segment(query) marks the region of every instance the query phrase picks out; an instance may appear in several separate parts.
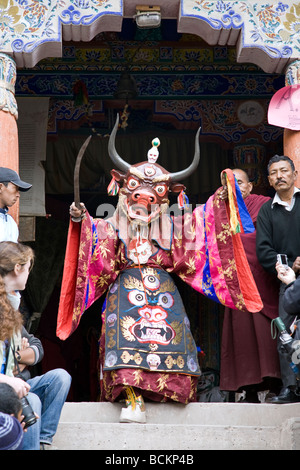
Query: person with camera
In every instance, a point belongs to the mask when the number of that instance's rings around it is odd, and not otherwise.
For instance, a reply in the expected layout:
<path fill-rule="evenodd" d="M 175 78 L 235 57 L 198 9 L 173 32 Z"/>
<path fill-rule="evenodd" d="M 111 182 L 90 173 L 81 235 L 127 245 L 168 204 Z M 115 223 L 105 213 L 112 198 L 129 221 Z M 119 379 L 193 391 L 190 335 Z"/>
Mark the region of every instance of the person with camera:
<path fill-rule="evenodd" d="M 20 423 L 16 417 L 6 413 L 0 412 L 0 450 L 22 450 L 23 440 L 24 435 L 22 427 Z"/>
<path fill-rule="evenodd" d="M 31 378 L 27 367 L 34 365 L 42 360 L 44 352 L 40 340 L 27 332 L 23 325 L 23 320 L 19 311 L 20 293 L 25 288 L 29 273 L 34 261 L 34 252 L 29 246 L 8 241 L 0 243 L 0 383 L 7 383 L 14 389 L 23 403 L 23 410 L 26 432 L 24 433 L 23 450 L 31 450 L 50 449 L 57 428 L 62 408 L 69 392 L 71 381 L 70 375 L 64 369 L 54 369 L 42 375 Z"/>
<path fill-rule="evenodd" d="M 277 263 L 276 268 L 280 281 L 285 284 L 285 288 L 283 298 L 283 305 L 286 312 L 291 315 L 299 317 L 300 315 L 300 277 L 296 277 L 295 271 L 291 267 L 287 266 Z"/>
<path fill-rule="evenodd" d="M 0 383 L 0 450 L 21 450 L 23 445 L 24 434 L 23 430 L 25 426 L 24 419 L 24 415 L 22 415 L 22 405 L 21 400 L 13 388 L 6 383 Z"/>
<path fill-rule="evenodd" d="M 256 246 L 257 256 L 260 263 L 266 271 L 277 274 L 276 270 L 277 254 L 283 254 L 287 255 L 288 263 L 290 267 L 294 272 L 297 278 L 300 272 L 300 189 L 296 187 L 297 175 L 293 161 L 287 156 L 275 155 L 269 160 L 268 167 L 268 180 L 270 185 L 275 191 L 274 198 L 265 203 L 260 210 L 257 219 L 257 229 Z M 268 401 L 277 404 L 285 404 L 299 402 L 300 398 L 295 392 L 296 382 L 296 377 L 290 366 L 289 360 L 282 350 L 280 342 L 278 340 L 278 350 L 281 372 L 282 388 L 278 396 L 274 397 Z M 288 331 L 294 318 L 287 312 L 283 302 L 285 289 L 285 284 L 281 281 L 279 293 L 278 314 L 285 326 Z"/>

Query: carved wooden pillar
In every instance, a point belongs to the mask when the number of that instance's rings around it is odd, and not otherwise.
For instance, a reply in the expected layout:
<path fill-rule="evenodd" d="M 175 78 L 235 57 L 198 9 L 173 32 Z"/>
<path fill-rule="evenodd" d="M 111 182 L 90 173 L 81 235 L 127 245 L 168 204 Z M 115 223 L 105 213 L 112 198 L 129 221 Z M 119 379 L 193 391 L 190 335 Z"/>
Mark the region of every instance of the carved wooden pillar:
<path fill-rule="evenodd" d="M 0 52 L 0 166 L 7 167 L 19 173 L 19 157 L 18 134 L 17 121 L 18 113 L 15 97 L 16 65 L 10 56 Z M 19 218 L 19 203 L 17 203 L 9 209 L 9 213 L 13 216 L 18 224 Z"/>
<path fill-rule="evenodd" d="M 298 177 L 296 182 L 296 186 L 300 188 L 300 130 L 293 130 L 285 128 L 283 137 L 284 155 L 286 155 L 292 159 L 298 172 Z M 300 85 L 300 60 L 296 60 L 289 65 L 286 70 L 285 75 L 285 86 L 292 85 Z"/>

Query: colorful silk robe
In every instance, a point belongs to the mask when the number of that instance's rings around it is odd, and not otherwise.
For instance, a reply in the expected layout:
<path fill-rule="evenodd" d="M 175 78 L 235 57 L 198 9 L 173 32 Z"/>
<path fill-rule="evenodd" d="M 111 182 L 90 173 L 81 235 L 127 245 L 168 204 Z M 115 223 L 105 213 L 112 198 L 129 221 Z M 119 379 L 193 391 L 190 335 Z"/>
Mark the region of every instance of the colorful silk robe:
<path fill-rule="evenodd" d="M 136 266 L 126 257 L 131 238 L 126 216 L 117 211 L 111 220 L 92 219 L 88 214 L 81 224 L 70 222 L 58 320 L 57 335 L 64 340 L 76 329 L 85 310 L 109 289 L 103 325 L 103 331 L 101 351 L 106 356 L 101 358 L 104 369 L 104 399 L 115 401 L 125 384 L 140 388 L 153 399 L 171 399 L 185 403 L 195 398 L 195 382 L 192 378 L 200 374 L 195 345 L 190 333 L 188 318 L 183 307 L 178 310 L 170 309 L 160 325 L 161 331 L 149 333 L 149 342 L 143 337 L 141 309 L 135 307 L 135 315 L 127 300 L 142 301 L 143 291 L 150 300 L 151 288 L 135 273 L 142 274 L 142 270 L 148 270 L 144 275 L 151 275 L 157 284 L 163 276 L 162 286 L 157 287 L 156 297 L 163 307 L 162 311 L 166 312 L 166 301 L 179 303 L 170 280 L 162 274 L 174 273 L 196 290 L 214 300 L 232 308 L 252 312 L 261 311 L 262 304 L 247 261 L 238 231 L 252 231 L 254 228 L 231 172 L 226 170 L 231 183 L 230 204 L 220 200 L 218 191 L 205 204 L 198 207 L 191 213 L 176 217 L 163 216 L 152 226 L 150 235 L 152 254 L 145 266 Z M 115 296 L 114 289 L 126 292 L 127 305 L 124 298 Z M 165 384 L 162 391 L 162 373 Z M 139 295 L 134 299 L 135 289 Z M 158 295 L 165 293 L 164 299 Z M 151 354 L 154 363 L 149 361 Z"/>

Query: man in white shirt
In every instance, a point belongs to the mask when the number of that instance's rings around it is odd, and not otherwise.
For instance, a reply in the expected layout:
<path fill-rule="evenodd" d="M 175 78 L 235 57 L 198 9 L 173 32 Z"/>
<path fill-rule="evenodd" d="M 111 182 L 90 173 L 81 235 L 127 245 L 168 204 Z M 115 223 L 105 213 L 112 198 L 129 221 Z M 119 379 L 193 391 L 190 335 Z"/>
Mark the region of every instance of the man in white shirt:
<path fill-rule="evenodd" d="M 19 230 L 15 221 L 8 213 L 8 209 L 15 204 L 20 196 L 20 191 L 26 191 L 30 189 L 32 185 L 21 180 L 19 176 L 15 171 L 5 167 L 0 167 L 0 241 L 9 241 L 18 242 Z"/>

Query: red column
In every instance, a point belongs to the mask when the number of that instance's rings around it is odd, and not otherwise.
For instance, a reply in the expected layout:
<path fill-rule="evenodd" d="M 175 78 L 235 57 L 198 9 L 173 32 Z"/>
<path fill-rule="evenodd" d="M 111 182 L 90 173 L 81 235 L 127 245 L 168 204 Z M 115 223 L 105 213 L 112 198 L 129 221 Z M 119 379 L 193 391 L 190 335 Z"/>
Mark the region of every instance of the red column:
<path fill-rule="evenodd" d="M 283 144 L 284 154 L 291 158 L 294 162 L 295 168 L 298 172 L 298 177 L 296 182 L 296 186 L 300 188 L 300 131 L 296 130 L 291 130 L 286 128 L 284 129 Z M 292 85 L 296 85 L 300 84 L 300 61 L 298 60 L 291 63 L 287 68 L 285 72 L 285 86 Z"/>
<path fill-rule="evenodd" d="M 0 53 L 0 145 L 0 166 L 2 166 L 10 168 L 19 173 L 19 149 L 18 140 L 17 117 L 18 117 L 17 106 L 14 93 L 15 92 L 16 70 L 16 66 L 14 60 L 6 54 Z M 19 222 L 19 203 L 17 203 L 9 209 L 9 213 L 13 216 L 17 223 Z"/>
<path fill-rule="evenodd" d="M 294 162 L 295 168 L 298 172 L 298 177 L 296 182 L 296 186 L 300 188 L 300 131 L 295 131 L 288 129 L 284 129 L 283 146 L 284 144 L 284 154 L 291 158 Z"/>

